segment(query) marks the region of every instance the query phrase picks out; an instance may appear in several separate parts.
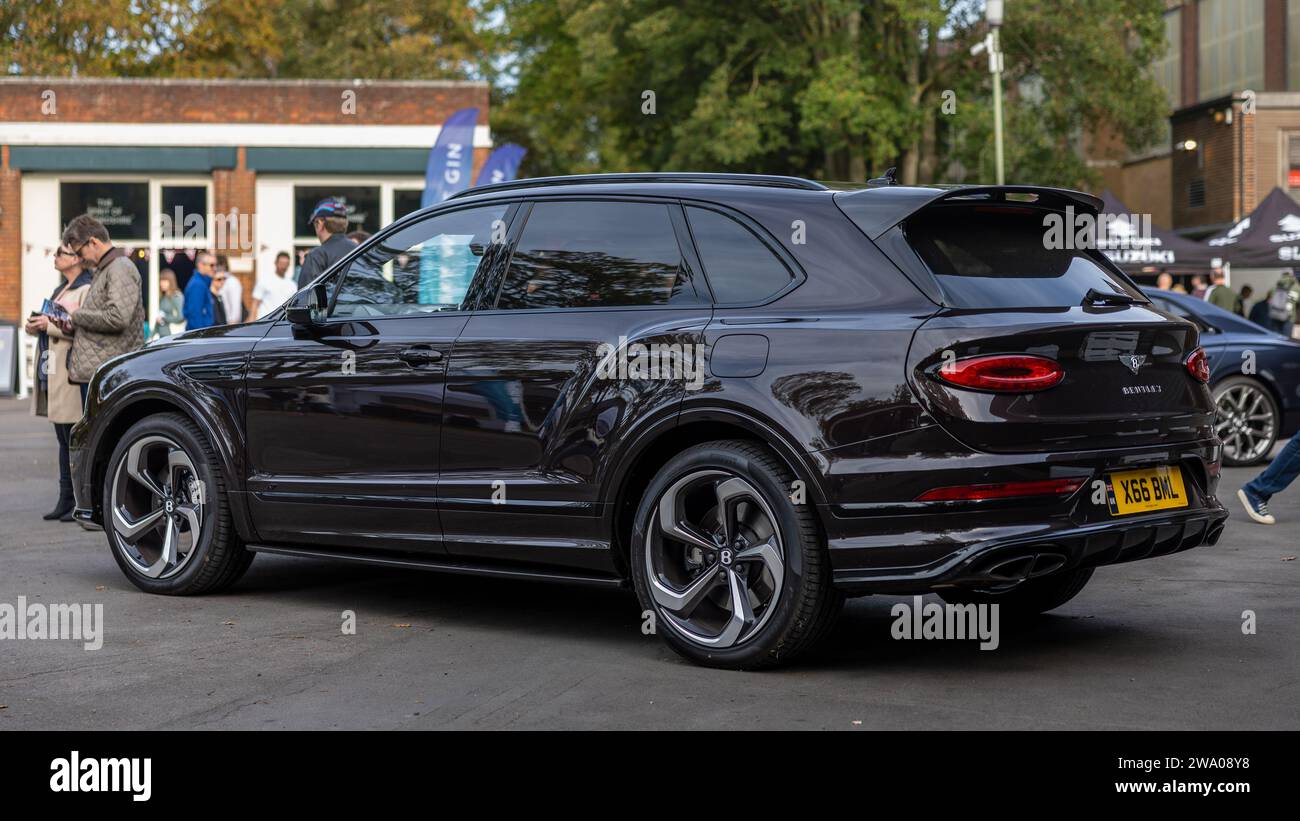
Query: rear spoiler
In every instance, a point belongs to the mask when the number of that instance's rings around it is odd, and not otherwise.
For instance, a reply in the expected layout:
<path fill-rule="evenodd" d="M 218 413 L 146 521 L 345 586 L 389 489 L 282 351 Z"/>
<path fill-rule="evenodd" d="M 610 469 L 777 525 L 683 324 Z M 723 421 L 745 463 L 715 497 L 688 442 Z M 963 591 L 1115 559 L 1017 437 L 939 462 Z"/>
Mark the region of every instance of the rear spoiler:
<path fill-rule="evenodd" d="M 872 241 L 876 241 L 889 230 L 920 211 L 939 203 L 955 201 L 1002 202 L 1028 201 L 1054 208 L 1073 206 L 1078 210 L 1096 215 L 1104 208 L 1102 199 L 1093 195 L 1069 189 L 1021 185 L 989 186 L 883 186 L 836 193 L 833 198 L 837 205 Z"/>

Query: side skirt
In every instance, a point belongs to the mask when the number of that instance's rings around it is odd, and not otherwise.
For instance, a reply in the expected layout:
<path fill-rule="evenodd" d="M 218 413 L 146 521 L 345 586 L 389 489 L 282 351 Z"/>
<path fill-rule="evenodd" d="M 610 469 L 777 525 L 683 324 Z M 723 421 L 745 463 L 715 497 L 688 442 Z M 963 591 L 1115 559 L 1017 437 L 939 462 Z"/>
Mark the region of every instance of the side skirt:
<path fill-rule="evenodd" d="M 306 558 L 350 561 L 374 565 L 481 576 L 590 585 L 605 587 L 627 587 L 625 580 L 613 576 L 581 573 L 570 570 L 556 571 L 526 567 L 463 563 L 440 558 L 383 555 L 257 544 L 249 544 L 245 548 L 253 552 Z"/>

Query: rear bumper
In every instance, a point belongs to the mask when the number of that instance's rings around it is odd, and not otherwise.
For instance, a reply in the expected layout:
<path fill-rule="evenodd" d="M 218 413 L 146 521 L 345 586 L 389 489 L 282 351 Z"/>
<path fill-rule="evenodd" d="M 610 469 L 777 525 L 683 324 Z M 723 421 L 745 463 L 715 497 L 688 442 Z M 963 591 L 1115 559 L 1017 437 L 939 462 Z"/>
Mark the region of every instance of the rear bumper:
<path fill-rule="evenodd" d="M 845 459 L 835 466 L 833 503 L 821 506 L 835 586 L 852 593 L 918 593 L 944 587 L 986 587 L 1079 567 L 1091 567 L 1166 555 L 1217 542 L 1228 514 L 1216 496 L 1220 445 L 1214 438 L 1166 446 L 1091 451 L 1008 454 L 903 452 L 899 457 Z M 1158 465 L 1180 465 L 1187 495 L 1185 507 L 1116 517 L 1097 496 L 1099 479 L 1108 483 L 1111 472 Z M 1068 496 L 951 503 L 914 501 L 922 488 L 987 483 L 1062 479 L 1080 479 L 1084 485 Z"/>
<path fill-rule="evenodd" d="M 988 587 L 1067 570 L 1121 563 L 1173 554 L 1202 545 L 1214 545 L 1219 539 L 1229 512 L 1214 499 L 1210 504 L 1200 509 L 1139 516 L 1088 525 L 1053 527 L 1049 524 L 1030 527 L 1032 534 L 1007 534 L 951 546 L 951 552 L 941 560 L 919 567 L 835 567 L 833 578 L 836 587 L 852 593 L 913 593 L 945 587 Z"/>

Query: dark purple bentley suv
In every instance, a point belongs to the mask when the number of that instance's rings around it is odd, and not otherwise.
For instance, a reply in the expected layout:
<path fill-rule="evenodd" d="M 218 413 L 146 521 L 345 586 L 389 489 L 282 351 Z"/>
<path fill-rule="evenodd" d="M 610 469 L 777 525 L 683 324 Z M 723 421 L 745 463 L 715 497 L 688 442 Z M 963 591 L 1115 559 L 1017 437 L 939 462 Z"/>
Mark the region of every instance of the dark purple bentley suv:
<path fill-rule="evenodd" d="M 1042 613 L 1077 595 L 1098 566 L 1161 556 L 1218 541 L 1227 513 L 1215 496 L 1221 456 L 1197 326 L 1157 307 L 1098 251 L 1055 248 L 1045 237 L 1046 217 L 1096 213 L 1102 202 L 1082 192 L 1025 186 L 919 187 L 880 184 L 849 190 L 787 177 L 678 173 L 534 179 L 472 189 L 382 229 L 263 321 L 184 333 L 107 362 L 91 382 L 86 417 L 72 433 L 78 518 L 102 524 L 121 571 L 145 592 L 206 594 L 234 584 L 258 552 L 633 588 L 661 638 L 698 664 L 751 669 L 792 660 L 829 630 L 846 596 L 935 592 L 951 603 L 999 603 L 1006 613 Z"/>

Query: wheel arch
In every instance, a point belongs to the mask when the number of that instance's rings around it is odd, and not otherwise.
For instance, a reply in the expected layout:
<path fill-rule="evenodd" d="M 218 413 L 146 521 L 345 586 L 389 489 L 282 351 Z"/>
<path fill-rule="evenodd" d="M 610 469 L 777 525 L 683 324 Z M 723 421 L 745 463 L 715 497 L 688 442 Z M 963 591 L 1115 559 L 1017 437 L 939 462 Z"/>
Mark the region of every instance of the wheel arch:
<path fill-rule="evenodd" d="M 615 565 L 620 574 L 629 577 L 630 538 L 641 496 L 660 469 L 673 457 L 690 447 L 710 441 L 739 439 L 763 444 L 772 450 L 808 491 L 808 502 L 820 512 L 827 501 L 820 478 L 821 470 L 814 455 L 797 448 L 778 432 L 777 428 L 754 416 L 728 408 L 700 408 L 690 410 L 643 431 L 626 451 L 603 497 L 606 503 Z"/>
<path fill-rule="evenodd" d="M 233 520 L 242 539 L 252 539 L 253 534 L 241 492 L 243 485 L 242 460 L 234 448 L 241 439 L 231 431 L 220 432 L 205 413 L 185 395 L 155 387 L 146 387 L 116 401 L 108 419 L 98 425 L 98 432 L 92 445 L 91 482 L 96 520 L 103 525 L 102 496 L 109 460 L 115 447 L 131 426 L 147 417 L 167 413 L 174 413 L 184 416 L 198 427 L 217 454 L 229 493 L 229 501 Z"/>

